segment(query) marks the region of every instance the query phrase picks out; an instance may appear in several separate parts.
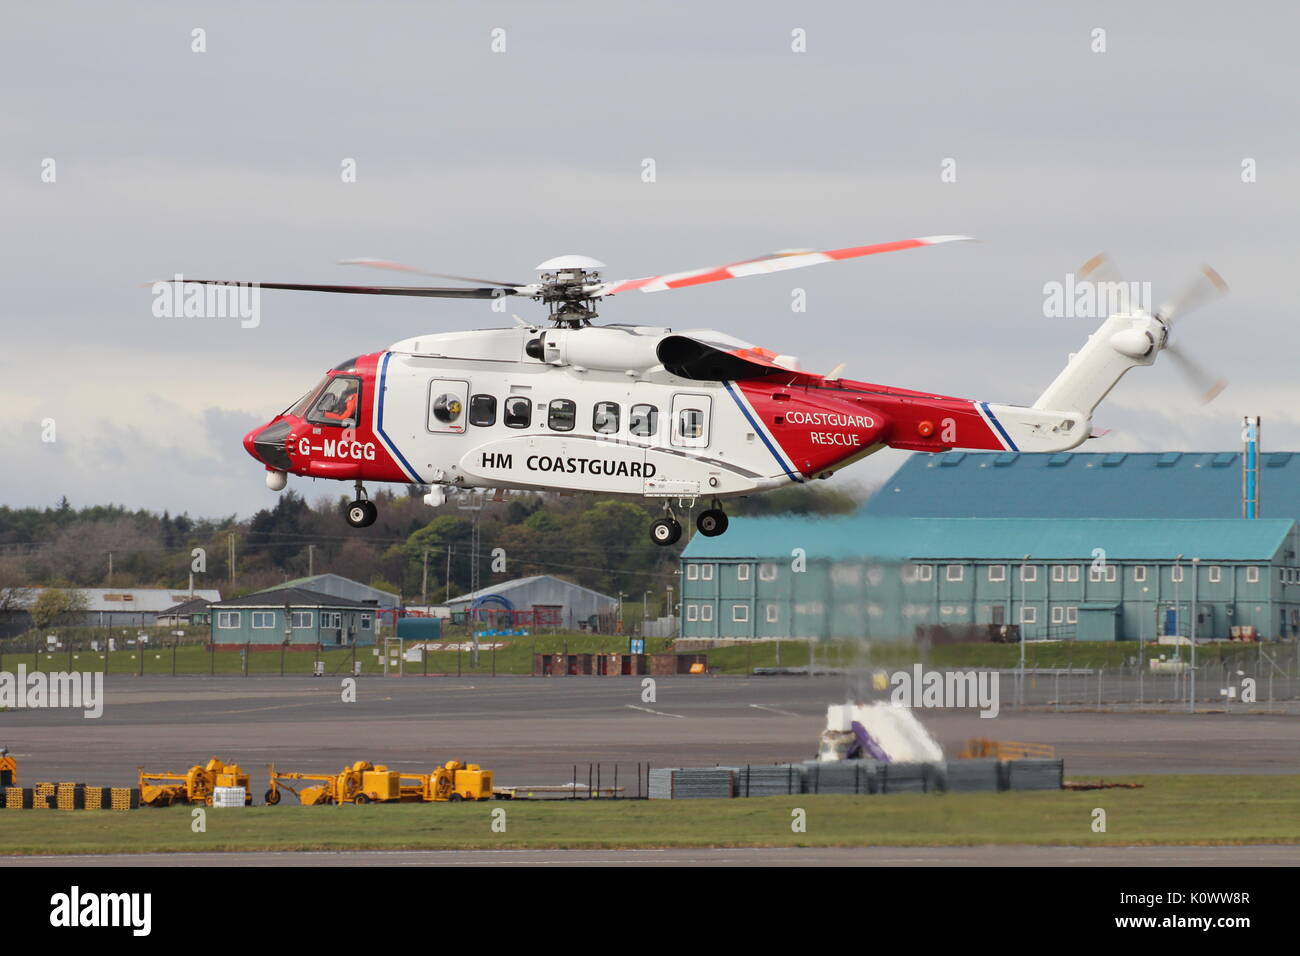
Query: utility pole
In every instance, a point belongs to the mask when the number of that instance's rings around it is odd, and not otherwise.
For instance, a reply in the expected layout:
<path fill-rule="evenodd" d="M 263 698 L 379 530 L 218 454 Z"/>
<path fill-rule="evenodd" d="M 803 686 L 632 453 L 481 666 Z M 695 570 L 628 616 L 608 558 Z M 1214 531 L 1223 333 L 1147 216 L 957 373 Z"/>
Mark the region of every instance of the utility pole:
<path fill-rule="evenodd" d="M 446 583 L 446 601 L 450 601 L 451 575 L 451 562 L 453 546 L 449 543 L 447 547 L 447 560 Z"/>
<path fill-rule="evenodd" d="M 423 551 L 422 591 L 422 607 L 428 608 L 428 565 L 429 549 L 425 548 Z"/>
<path fill-rule="evenodd" d="M 1196 648 L 1198 613 L 1197 601 L 1198 597 L 1199 571 L 1200 557 L 1192 557 L 1193 571 L 1192 596 L 1190 629 L 1191 649 L 1191 676 L 1189 702 L 1189 712 L 1195 712 L 1196 662 Z"/>
<path fill-rule="evenodd" d="M 113 573 L 113 555 L 112 551 L 108 551 L 108 575 L 111 585 L 111 580 Z"/>
<path fill-rule="evenodd" d="M 309 566 L 309 577 L 314 576 L 314 544 L 308 544 Z"/>
<path fill-rule="evenodd" d="M 234 534 L 232 531 L 228 536 L 229 566 L 230 585 L 233 590 L 235 584 L 235 541 Z"/>

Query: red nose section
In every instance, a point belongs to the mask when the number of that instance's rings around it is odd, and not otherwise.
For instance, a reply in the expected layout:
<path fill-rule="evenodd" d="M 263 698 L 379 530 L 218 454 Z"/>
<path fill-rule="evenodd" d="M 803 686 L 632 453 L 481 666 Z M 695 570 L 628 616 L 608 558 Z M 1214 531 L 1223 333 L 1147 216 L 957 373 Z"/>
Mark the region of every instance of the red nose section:
<path fill-rule="evenodd" d="M 292 423 L 282 418 L 245 435 L 244 446 L 251 456 L 267 466 L 280 471 L 288 471 L 293 467 L 287 451 L 286 443 L 292 429 Z"/>

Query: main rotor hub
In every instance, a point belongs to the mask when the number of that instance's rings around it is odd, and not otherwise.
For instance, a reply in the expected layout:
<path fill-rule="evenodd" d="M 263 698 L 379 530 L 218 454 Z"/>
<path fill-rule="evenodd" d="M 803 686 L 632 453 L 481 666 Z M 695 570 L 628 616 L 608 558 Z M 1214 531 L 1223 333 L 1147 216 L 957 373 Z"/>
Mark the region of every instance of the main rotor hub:
<path fill-rule="evenodd" d="M 565 255 L 549 259 L 535 267 L 540 273 L 540 290 L 536 297 L 549 307 L 551 321 L 558 326 L 577 328 L 589 325 L 597 315 L 595 308 L 596 299 L 591 292 L 601 284 L 599 269 L 604 268 L 605 264 L 591 257 L 579 255 Z"/>

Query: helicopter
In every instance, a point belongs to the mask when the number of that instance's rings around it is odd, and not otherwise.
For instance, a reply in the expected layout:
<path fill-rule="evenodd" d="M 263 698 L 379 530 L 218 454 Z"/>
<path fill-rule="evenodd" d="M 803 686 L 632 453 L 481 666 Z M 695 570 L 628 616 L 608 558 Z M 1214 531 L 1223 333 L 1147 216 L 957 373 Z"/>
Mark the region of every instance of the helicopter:
<path fill-rule="evenodd" d="M 428 486 L 425 502 L 436 507 L 457 491 L 482 489 L 584 492 L 658 500 L 664 513 L 648 529 L 655 545 L 673 545 L 683 534 L 677 511 L 708 501 L 695 520 L 698 533 L 715 537 L 728 529 L 724 500 L 825 478 L 885 447 L 935 453 L 958 449 L 1040 452 L 1065 452 L 1093 437 L 1092 412 L 1129 369 L 1152 364 L 1167 349 L 1208 397 L 1222 388 L 1170 345 L 1174 316 L 1227 290 L 1222 278 L 1206 265 L 1183 297 L 1152 312 L 1129 307 L 1108 316 L 1031 407 L 999 404 L 846 379 L 841 365 L 825 375 L 802 370 L 799 360 L 712 330 L 593 323 L 602 300 L 627 292 L 653 293 L 897 251 L 971 240 L 950 234 L 829 250 L 787 250 L 718 267 L 625 280 L 602 279 L 603 262 L 569 254 L 540 263 L 536 282 L 513 283 L 442 274 L 380 259 L 344 259 L 341 263 L 470 283 L 452 287 L 250 283 L 184 278 L 185 283 L 297 291 L 467 299 L 528 298 L 547 307 L 549 324 L 514 317 L 514 327 L 421 334 L 339 363 L 293 405 L 244 437 L 244 447 L 265 469 L 268 488 L 282 491 L 290 474 L 354 483 L 355 498 L 346 508 L 347 523 L 360 529 L 374 523 L 378 511 L 365 490 L 366 481 Z M 1084 275 L 1100 277 L 1110 262 L 1100 255 L 1085 265 Z"/>

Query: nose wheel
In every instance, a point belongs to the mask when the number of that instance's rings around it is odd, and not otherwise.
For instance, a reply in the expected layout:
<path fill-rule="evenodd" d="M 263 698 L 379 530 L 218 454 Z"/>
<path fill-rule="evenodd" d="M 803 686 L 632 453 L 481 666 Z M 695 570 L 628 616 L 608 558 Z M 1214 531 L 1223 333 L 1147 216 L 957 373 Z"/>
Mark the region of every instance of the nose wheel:
<path fill-rule="evenodd" d="M 351 502 L 348 506 L 345 517 L 349 525 L 355 528 L 367 527 L 373 524 L 377 517 L 377 506 L 367 498 L 363 485 L 358 480 L 356 487 L 357 499 Z"/>

